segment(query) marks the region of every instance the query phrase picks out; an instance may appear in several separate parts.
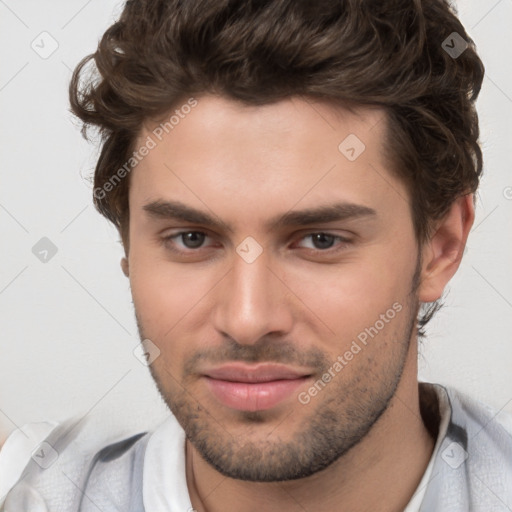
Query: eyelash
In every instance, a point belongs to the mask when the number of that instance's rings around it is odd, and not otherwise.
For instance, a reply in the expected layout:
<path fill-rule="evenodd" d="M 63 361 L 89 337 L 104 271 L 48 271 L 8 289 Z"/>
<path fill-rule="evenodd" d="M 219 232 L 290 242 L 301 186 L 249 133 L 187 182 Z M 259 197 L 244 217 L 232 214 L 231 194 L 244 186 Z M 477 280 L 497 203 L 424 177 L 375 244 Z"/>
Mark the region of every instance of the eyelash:
<path fill-rule="evenodd" d="M 162 238 L 163 245 L 168 249 L 176 253 L 183 254 L 192 254 L 198 252 L 205 247 L 191 248 L 187 248 L 186 250 L 176 249 L 173 240 L 178 238 L 185 234 L 192 233 L 197 233 L 205 235 L 206 237 L 210 237 L 206 232 L 198 230 L 184 230 Z M 344 249 L 346 246 L 352 242 L 350 239 L 324 231 L 315 231 L 304 234 L 299 240 L 305 239 L 314 235 L 321 234 L 331 237 L 340 242 L 337 249 L 330 247 L 326 249 L 304 248 L 310 251 L 314 251 L 320 253 L 324 253 L 328 254 L 335 253 Z"/>

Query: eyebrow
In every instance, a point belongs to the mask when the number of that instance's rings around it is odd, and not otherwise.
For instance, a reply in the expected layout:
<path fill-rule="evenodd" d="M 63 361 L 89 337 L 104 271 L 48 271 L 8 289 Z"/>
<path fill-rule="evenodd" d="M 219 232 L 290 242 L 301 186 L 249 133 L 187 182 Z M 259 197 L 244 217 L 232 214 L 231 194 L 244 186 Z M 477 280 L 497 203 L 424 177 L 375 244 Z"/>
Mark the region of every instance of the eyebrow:
<path fill-rule="evenodd" d="M 301 210 L 291 210 L 283 214 L 274 217 L 265 223 L 265 229 L 272 230 L 292 226 L 307 225 L 367 217 L 375 217 L 377 213 L 373 208 L 362 205 L 344 202 L 339 202 Z M 156 219 L 177 220 L 195 224 L 200 224 L 215 228 L 233 232 L 232 226 L 226 223 L 216 216 L 186 205 L 180 201 L 156 200 L 143 205 L 143 210 L 151 217 Z"/>

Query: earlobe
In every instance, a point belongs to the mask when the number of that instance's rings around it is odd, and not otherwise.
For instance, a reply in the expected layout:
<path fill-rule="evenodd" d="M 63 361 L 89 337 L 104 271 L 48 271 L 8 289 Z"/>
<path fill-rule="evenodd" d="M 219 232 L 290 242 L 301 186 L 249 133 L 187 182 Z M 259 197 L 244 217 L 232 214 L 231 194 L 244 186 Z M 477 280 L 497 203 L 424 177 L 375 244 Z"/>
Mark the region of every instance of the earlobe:
<path fill-rule="evenodd" d="M 123 272 L 126 277 L 129 277 L 129 266 L 128 259 L 125 257 L 124 256 L 121 260 L 121 267 Z"/>
<path fill-rule="evenodd" d="M 426 242 L 422 250 L 422 269 L 419 290 L 419 300 L 426 303 L 435 301 L 440 298 L 446 285 L 458 269 L 462 258 L 468 235 L 474 220 L 473 194 L 468 194 L 457 199 L 452 205 L 447 213 L 438 223 L 435 231 L 430 240 Z"/>

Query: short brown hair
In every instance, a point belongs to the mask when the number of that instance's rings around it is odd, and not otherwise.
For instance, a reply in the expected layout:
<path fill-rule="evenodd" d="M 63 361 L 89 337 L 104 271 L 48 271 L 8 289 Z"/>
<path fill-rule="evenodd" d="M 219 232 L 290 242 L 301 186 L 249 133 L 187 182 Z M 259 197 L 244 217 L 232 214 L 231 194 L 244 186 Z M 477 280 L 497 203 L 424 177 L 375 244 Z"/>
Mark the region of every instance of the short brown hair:
<path fill-rule="evenodd" d="M 296 95 L 330 101 L 345 105 L 372 105 L 384 108 L 387 114 L 386 147 L 391 169 L 408 187 L 411 211 L 418 242 L 426 240 L 433 222 L 443 216 L 458 196 L 476 191 L 482 169 L 477 112 L 474 105 L 482 84 L 484 69 L 475 47 L 447 0 L 128 0 L 119 19 L 104 34 L 95 53 L 84 58 L 75 69 L 70 85 L 71 110 L 83 121 L 84 136 L 88 126 L 98 127 L 103 137 L 102 151 L 94 173 L 94 188 L 99 191 L 130 158 L 143 122 L 168 112 L 184 98 L 205 93 L 217 94 L 253 105 L 266 104 Z M 94 193 L 94 203 L 99 212 L 115 224 L 128 251 L 129 204 L 128 195 L 129 179 L 124 179 L 100 198 Z M 462 43 L 466 49 L 458 56 L 446 51 L 446 40 L 449 48 Z M 92 77 L 85 72 L 90 61 L 96 66 Z"/>

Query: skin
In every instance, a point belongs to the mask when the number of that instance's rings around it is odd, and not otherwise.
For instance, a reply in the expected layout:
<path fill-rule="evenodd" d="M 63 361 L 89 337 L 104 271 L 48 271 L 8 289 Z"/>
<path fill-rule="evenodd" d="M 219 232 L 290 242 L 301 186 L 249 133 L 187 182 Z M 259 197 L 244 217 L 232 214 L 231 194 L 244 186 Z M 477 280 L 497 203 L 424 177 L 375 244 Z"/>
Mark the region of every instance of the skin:
<path fill-rule="evenodd" d="M 420 302 L 436 301 L 458 267 L 474 215 L 471 195 L 458 199 L 421 249 L 416 242 L 406 186 L 392 174 L 381 154 L 386 120 L 380 109 L 360 108 L 352 113 L 324 102 L 293 98 L 257 108 L 207 94 L 197 98 L 199 104 L 143 158 L 130 174 L 130 248 L 121 266 L 129 278 L 141 339 L 150 339 L 161 352 L 150 368 L 161 394 L 187 434 L 186 455 L 188 489 L 194 510 L 212 512 L 346 510 L 402 511 L 415 492 L 435 445 L 420 416 L 417 374 L 417 341 L 414 324 Z M 236 360 L 280 362 L 311 375 L 295 394 L 269 410 L 253 412 L 230 409 L 214 398 L 201 375 L 206 367 Z M 373 208 L 375 215 L 268 230 L 264 224 L 277 215 L 343 201 Z M 366 328 L 374 325 L 395 303 L 402 307 L 348 363 L 306 404 L 297 395 L 308 390 Z M 173 200 L 204 212 L 230 225 L 230 229 L 150 215 L 143 206 L 156 200 Z M 367 146 L 355 161 L 349 161 L 337 147 L 352 132 Z M 235 249 L 250 235 L 264 251 L 250 264 Z M 192 245 L 181 237 L 163 239 L 186 230 L 206 233 L 192 236 Z M 141 145 L 157 124 L 148 121 L 139 136 Z M 312 234 L 321 232 L 335 236 L 319 241 Z"/>

